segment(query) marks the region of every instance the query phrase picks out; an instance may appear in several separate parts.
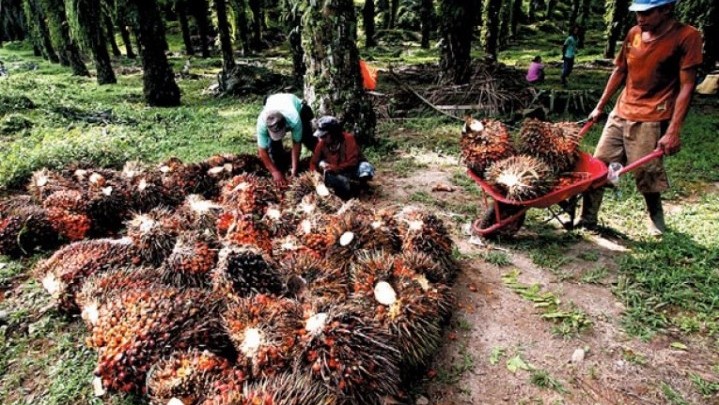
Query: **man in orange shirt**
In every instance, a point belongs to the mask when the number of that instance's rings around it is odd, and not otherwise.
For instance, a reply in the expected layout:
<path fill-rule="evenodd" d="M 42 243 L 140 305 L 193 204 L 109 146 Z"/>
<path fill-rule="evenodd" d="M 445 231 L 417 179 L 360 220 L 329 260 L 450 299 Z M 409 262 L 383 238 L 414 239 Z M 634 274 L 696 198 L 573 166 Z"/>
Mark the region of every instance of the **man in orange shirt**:
<path fill-rule="evenodd" d="M 615 61 L 615 66 L 597 106 L 590 114 L 590 119 L 598 120 L 605 106 L 620 87 L 625 85 L 609 118 L 593 155 L 608 164 L 615 161 L 624 164 L 632 163 L 658 147 L 668 156 L 680 151 L 680 131 L 688 110 L 695 82 L 697 69 L 702 62 L 702 42 L 701 33 L 693 27 L 679 23 L 673 16 L 675 0 L 634 0 L 629 10 L 636 12 L 637 25 L 631 28 Z M 655 236 L 661 236 L 665 229 L 664 219 L 660 193 L 667 190 L 669 183 L 660 158 L 637 169 L 634 173 L 637 188 L 643 194 L 649 214 L 648 231 Z M 601 203 L 603 192 L 601 188 L 585 193 L 581 216 L 577 226 L 592 229 L 597 228 L 597 216 Z"/>
<path fill-rule="evenodd" d="M 317 129 L 314 134 L 319 140 L 314 151 L 310 164 L 310 170 L 324 173 L 325 185 L 333 189 L 336 195 L 343 199 L 351 198 L 356 189 L 355 184 L 362 187 L 366 187 L 368 181 L 372 179 L 374 172 L 373 166 L 364 159 L 353 135 L 343 131 L 339 120 L 332 116 L 323 116 L 317 120 Z"/>

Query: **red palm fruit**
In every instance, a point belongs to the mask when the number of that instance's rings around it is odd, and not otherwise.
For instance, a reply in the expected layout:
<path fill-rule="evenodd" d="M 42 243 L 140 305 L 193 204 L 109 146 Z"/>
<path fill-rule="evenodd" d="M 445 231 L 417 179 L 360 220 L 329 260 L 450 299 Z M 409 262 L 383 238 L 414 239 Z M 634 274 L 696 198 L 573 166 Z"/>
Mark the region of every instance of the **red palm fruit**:
<path fill-rule="evenodd" d="M 236 367 L 222 374 L 211 382 L 209 388 L 206 392 L 205 398 L 198 403 L 201 405 L 234 405 L 238 404 L 245 405 L 243 394 L 243 389 L 249 377 L 243 369 Z"/>
<path fill-rule="evenodd" d="M 329 223 L 329 217 L 318 213 L 314 213 L 301 220 L 298 224 L 296 229 L 295 234 L 302 244 L 311 250 L 319 257 L 325 257 L 331 245 L 334 243 L 333 234 L 327 230 Z"/>
<path fill-rule="evenodd" d="M 295 230 L 297 225 L 301 219 L 293 210 L 283 210 L 279 204 L 269 204 L 265 210 L 265 212 L 260 221 L 270 234 L 271 239 L 282 238 L 289 235 Z"/>
<path fill-rule="evenodd" d="M 77 189 L 78 187 L 76 183 L 56 172 L 44 168 L 33 172 L 33 173 L 27 186 L 27 190 L 37 203 L 41 203 L 49 196 L 55 192 L 73 189 Z"/>
<path fill-rule="evenodd" d="M 44 200 L 43 205 L 46 210 L 49 220 L 55 230 L 62 236 L 71 241 L 75 241 L 84 239 L 92 227 L 92 222 L 87 212 L 88 206 L 86 197 L 82 192 L 75 190 L 61 190 L 53 193 Z"/>
<path fill-rule="evenodd" d="M 295 298 L 303 302 L 311 302 L 324 311 L 329 305 L 347 301 L 349 289 L 349 279 L 346 271 L 340 266 L 332 266 L 330 262 L 307 253 L 297 253 L 282 261 L 280 269 L 288 291 L 288 296 Z"/>
<path fill-rule="evenodd" d="M 214 234 L 216 230 L 217 222 L 222 211 L 222 206 L 212 200 L 208 200 L 197 194 L 193 194 L 187 196 L 182 205 L 177 208 L 176 214 L 183 229 L 202 231 L 209 231 Z"/>
<path fill-rule="evenodd" d="M 263 405 L 303 405 L 307 404 L 320 405 L 333 405 L 339 402 L 337 396 L 330 393 L 331 392 L 318 381 L 314 381 L 305 374 L 293 373 L 284 373 L 271 377 L 265 378 L 250 384 L 246 384 L 243 390 L 243 400 L 242 404 Z"/>
<path fill-rule="evenodd" d="M 496 162 L 487 170 L 486 175 L 487 182 L 505 194 L 505 196 L 508 200 L 519 201 L 524 201 L 537 198 L 551 191 L 556 182 L 556 178 L 552 170 L 543 160 L 527 155 L 517 155 L 501 161 Z"/>
<path fill-rule="evenodd" d="M 353 293 L 362 305 L 391 335 L 401 353 L 402 363 L 411 367 L 424 365 L 435 352 L 441 343 L 440 306 L 445 304 L 437 299 L 441 297 L 424 276 L 420 276 L 406 268 L 402 268 L 391 255 L 376 253 L 363 254 L 352 267 L 353 283 Z"/>
<path fill-rule="evenodd" d="M 45 209 L 31 202 L 30 196 L 16 196 L 4 201 L 0 202 L 0 255 L 6 255 L 14 258 L 34 253 L 36 250 L 52 248 L 58 244 L 58 234 L 51 225 Z"/>
<path fill-rule="evenodd" d="M 542 160 L 557 174 L 572 170 L 579 156 L 579 139 L 578 134 L 579 128 L 576 124 L 567 122 L 554 124 L 533 119 L 528 119 L 523 122 L 520 130 L 519 145 L 519 152 Z"/>
<path fill-rule="evenodd" d="M 237 246 L 229 245 L 220 249 L 218 264 L 211 276 L 213 289 L 226 296 L 234 294 L 243 297 L 258 293 L 280 295 L 285 290 L 275 263 L 258 248 L 248 245 Z"/>
<path fill-rule="evenodd" d="M 515 152 L 511 144 L 511 138 L 508 130 L 501 122 L 493 120 L 486 120 L 480 121 L 468 117 L 463 128 L 460 142 L 461 154 L 462 159 L 467 166 L 482 177 L 485 171 L 492 163 L 506 158 L 512 156 Z"/>
<path fill-rule="evenodd" d="M 152 365 L 174 351 L 196 348 L 221 353 L 231 348 L 229 341 L 221 326 L 220 315 L 223 309 L 222 300 L 209 292 L 196 289 L 181 289 L 156 286 L 128 290 L 114 296 L 100 308 L 98 320 L 87 343 L 98 350 L 98 363 L 95 373 L 102 389 L 129 392 L 141 392 L 145 386 L 146 376 Z"/>
<path fill-rule="evenodd" d="M 255 221 L 252 215 L 239 213 L 241 212 L 234 210 L 232 211 L 227 211 L 220 215 L 217 224 L 218 234 L 224 237 L 224 240 L 237 245 L 243 245 L 247 244 L 256 246 L 268 253 L 271 252 L 272 244 L 270 237 L 270 231 L 262 221 Z"/>
<path fill-rule="evenodd" d="M 220 197 L 220 201 L 225 207 L 238 210 L 244 214 L 250 214 L 257 218 L 262 218 L 269 203 L 279 203 L 279 196 L 274 188 L 274 184 L 269 178 L 261 178 L 251 174 L 243 174 L 234 177 L 227 182 L 222 188 Z"/>
<path fill-rule="evenodd" d="M 122 177 L 127 183 L 127 191 L 129 202 L 129 209 L 133 211 L 142 212 L 146 212 L 154 208 L 161 206 L 174 206 L 179 203 L 180 199 L 177 191 L 168 190 L 162 182 L 162 176 L 160 172 L 152 169 L 143 163 L 136 161 L 130 161 L 125 164 L 122 171 Z"/>
<path fill-rule="evenodd" d="M 162 180 L 163 184 L 167 189 L 179 191 L 183 198 L 189 194 L 200 194 L 207 198 L 211 198 L 217 195 L 219 190 L 218 186 L 215 181 L 208 172 L 210 168 L 206 162 L 187 164 L 183 163 L 180 159 L 173 157 L 158 166 L 158 169 L 162 175 Z"/>
<path fill-rule="evenodd" d="M 172 212 L 163 208 L 156 208 L 147 213 L 141 214 L 136 214 L 127 224 L 127 234 L 137 249 L 143 262 L 149 265 L 160 265 L 167 256 L 172 252 L 179 232 L 179 225 L 176 219 L 172 216 Z"/>
<path fill-rule="evenodd" d="M 454 280 L 456 276 L 456 272 L 450 271 L 435 260 L 429 255 L 419 251 L 406 251 L 398 259 L 402 264 L 403 267 L 408 268 L 417 273 L 423 275 L 432 283 L 438 283 L 451 284 Z"/>
<path fill-rule="evenodd" d="M 337 211 L 343 202 L 326 187 L 321 175 L 316 172 L 308 172 L 299 176 L 293 180 L 285 194 L 283 204 L 288 209 L 292 209 L 296 207 L 304 201 L 305 204 L 313 204 L 321 211 L 325 213 L 333 213 Z"/>
<path fill-rule="evenodd" d="M 395 210 L 389 209 L 381 209 L 373 213 L 370 224 L 371 229 L 368 240 L 365 246 L 366 250 L 381 250 L 390 253 L 396 253 L 401 250 L 402 242 L 400 235 L 398 222 L 395 216 L 396 214 Z"/>
<path fill-rule="evenodd" d="M 38 263 L 35 268 L 36 273 L 42 275 L 42 283 L 47 292 L 56 300 L 60 310 L 66 312 L 76 312 L 78 308 L 75 301 L 75 296 L 89 276 L 110 270 L 124 267 L 133 264 L 136 260 L 136 250 L 128 238 L 121 239 L 100 239 L 75 242 L 58 250 L 49 258 Z"/>
<path fill-rule="evenodd" d="M 217 263 L 219 247 L 219 243 L 213 235 L 206 232 L 194 231 L 185 231 L 180 234 L 170 255 L 165 259 L 161 268 L 163 282 L 180 287 L 184 286 L 201 287 L 210 285 L 210 274 Z"/>
<path fill-rule="evenodd" d="M 150 399 L 150 403 L 156 405 L 167 405 L 174 399 L 180 403 L 189 405 L 200 403 L 211 388 L 211 384 L 216 380 L 222 378 L 231 371 L 231 366 L 228 360 L 210 352 L 194 349 L 187 351 L 180 351 L 174 352 L 168 357 L 163 358 L 152 366 L 147 376 L 147 394 Z"/>
<path fill-rule="evenodd" d="M 307 255 L 316 258 L 320 258 L 321 256 L 303 244 L 300 239 L 292 235 L 289 235 L 281 238 L 276 238 L 272 240 L 272 258 L 276 261 L 284 264 L 285 261 L 292 260 L 293 257 L 297 255 Z"/>
<path fill-rule="evenodd" d="M 272 376 L 288 368 L 296 357 L 298 332 L 303 328 L 303 309 L 296 301 L 285 298 L 279 298 L 263 294 L 259 294 L 248 298 L 241 298 L 229 304 L 223 318 L 223 324 L 238 353 L 237 364 L 248 371 L 249 375 L 256 377 Z"/>
<path fill-rule="evenodd" d="M 81 288 L 76 295 L 75 301 L 80 311 L 82 319 L 90 330 L 98 321 L 100 307 L 108 300 L 120 293 L 130 290 L 150 287 L 157 284 L 161 274 L 157 269 L 142 267 L 122 267 L 91 275 L 83 283 Z"/>
<path fill-rule="evenodd" d="M 432 214 L 424 212 L 413 207 L 407 207 L 397 215 L 397 219 L 400 226 L 400 235 L 403 242 L 402 247 L 402 252 L 421 252 L 426 254 L 439 263 L 444 269 L 449 279 L 453 279 L 459 269 L 452 255 L 454 244 L 449 234 L 442 221 Z"/>
<path fill-rule="evenodd" d="M 345 304 L 333 307 L 326 312 L 305 311 L 305 324 L 301 334 L 301 352 L 298 362 L 298 370 L 311 376 L 312 381 L 323 382 L 333 395 L 337 396 L 340 403 L 381 404 L 383 397 L 396 395 L 398 391 L 399 379 L 398 363 L 400 354 L 388 332 L 375 321 L 363 315 L 363 310 L 356 305 Z"/>

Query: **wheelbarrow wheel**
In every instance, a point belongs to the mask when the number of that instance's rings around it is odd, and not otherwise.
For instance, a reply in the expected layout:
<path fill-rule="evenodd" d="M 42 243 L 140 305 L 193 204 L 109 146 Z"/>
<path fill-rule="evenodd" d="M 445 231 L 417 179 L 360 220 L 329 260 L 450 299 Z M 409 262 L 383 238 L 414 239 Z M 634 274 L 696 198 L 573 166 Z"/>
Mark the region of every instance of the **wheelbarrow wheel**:
<path fill-rule="evenodd" d="M 518 218 L 502 227 L 483 235 L 485 238 L 494 239 L 504 237 L 511 237 L 521 228 L 524 223 L 526 216 L 525 212 L 518 217 Z M 495 209 L 496 204 L 491 204 L 483 214 L 480 224 L 481 228 L 484 229 L 489 228 L 497 222 L 496 218 Z M 500 207 L 500 214 L 502 219 L 513 216 L 525 208 L 519 206 L 497 203 Z"/>

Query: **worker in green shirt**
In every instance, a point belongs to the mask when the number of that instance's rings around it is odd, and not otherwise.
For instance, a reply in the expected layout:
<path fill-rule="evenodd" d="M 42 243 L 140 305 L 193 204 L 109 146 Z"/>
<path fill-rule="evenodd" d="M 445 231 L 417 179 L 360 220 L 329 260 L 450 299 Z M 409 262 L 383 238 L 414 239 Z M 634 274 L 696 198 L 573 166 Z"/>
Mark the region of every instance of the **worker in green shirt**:
<path fill-rule="evenodd" d="M 256 131 L 259 157 L 278 185 L 286 185 L 285 175 L 289 167 L 291 177 L 297 174 L 299 158 L 302 145 L 312 152 L 318 140 L 313 136 L 311 122 L 313 118 L 313 112 L 309 106 L 293 94 L 279 93 L 268 97 L 262 110 L 257 119 Z M 291 132 L 292 144 L 291 151 L 287 151 L 282 143 L 287 132 Z"/>
<path fill-rule="evenodd" d="M 561 83 L 566 86 L 567 82 L 567 78 L 572 72 L 577 51 L 579 30 L 579 26 L 573 26 L 569 36 L 566 39 L 563 45 L 562 52 L 563 64 L 561 78 Z"/>

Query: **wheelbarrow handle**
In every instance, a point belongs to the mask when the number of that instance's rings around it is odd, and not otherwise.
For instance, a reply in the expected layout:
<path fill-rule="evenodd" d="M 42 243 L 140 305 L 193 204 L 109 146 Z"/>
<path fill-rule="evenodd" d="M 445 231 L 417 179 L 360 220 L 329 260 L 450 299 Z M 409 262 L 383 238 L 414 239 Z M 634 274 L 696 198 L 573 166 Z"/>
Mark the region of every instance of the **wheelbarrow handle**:
<path fill-rule="evenodd" d="M 586 134 L 590 129 L 596 121 L 591 119 L 588 119 L 584 122 L 582 127 L 578 133 L 578 139 L 581 140 Z"/>
<path fill-rule="evenodd" d="M 643 157 L 624 167 L 618 172 L 618 175 L 622 175 L 626 173 L 630 172 L 643 165 L 650 161 L 663 156 L 664 152 L 661 148 L 658 148 Z"/>

